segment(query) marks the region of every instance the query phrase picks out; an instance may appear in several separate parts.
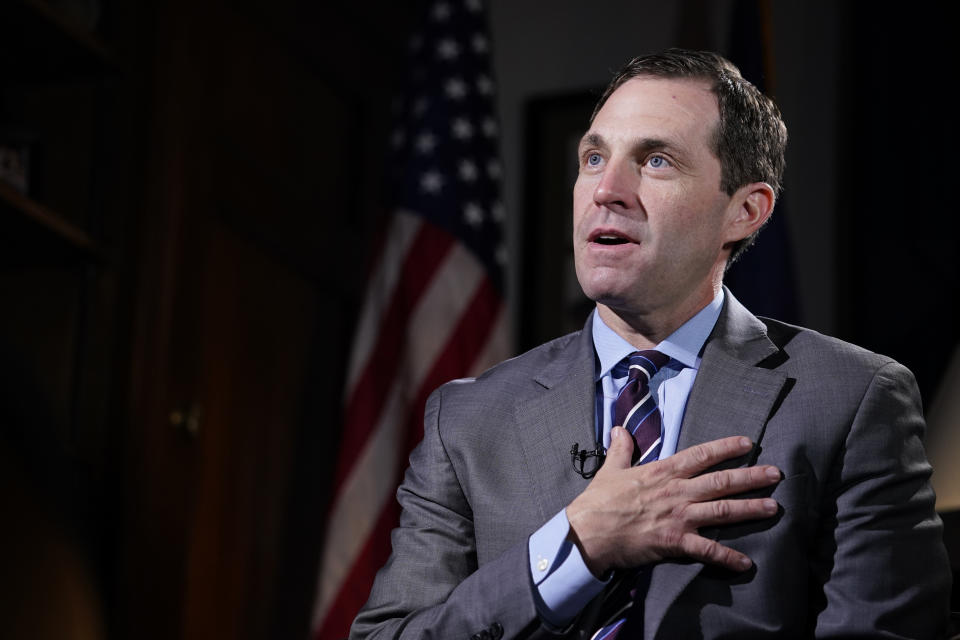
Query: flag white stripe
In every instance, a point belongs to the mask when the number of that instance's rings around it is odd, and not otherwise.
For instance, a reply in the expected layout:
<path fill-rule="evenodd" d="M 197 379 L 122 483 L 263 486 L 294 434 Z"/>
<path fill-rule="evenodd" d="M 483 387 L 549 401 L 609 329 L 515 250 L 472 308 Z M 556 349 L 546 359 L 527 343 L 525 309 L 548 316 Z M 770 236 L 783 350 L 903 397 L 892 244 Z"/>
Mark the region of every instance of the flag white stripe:
<path fill-rule="evenodd" d="M 467 375 L 474 377 L 478 375 L 504 359 L 505 355 L 510 352 L 510 323 L 509 314 L 503 305 L 498 313 L 488 339 L 484 347 L 469 370 Z"/>
<path fill-rule="evenodd" d="M 323 552 L 319 587 L 313 622 L 314 627 L 322 622 L 368 537 L 381 510 L 395 489 L 396 465 L 396 453 L 402 433 L 402 424 L 406 415 L 401 381 L 399 377 L 391 387 L 382 420 L 357 457 L 353 469 L 357 471 L 348 476 L 337 495 L 329 517 L 327 535 Z"/>
<path fill-rule="evenodd" d="M 410 391 L 415 394 L 448 341 L 450 336 L 485 275 L 483 268 L 470 251 L 458 243 L 453 248 L 438 269 L 430 285 L 410 319 L 406 350 L 402 361 L 409 370 L 400 372 L 401 378 L 405 373 L 414 383 Z"/>
<path fill-rule="evenodd" d="M 392 499 L 398 469 L 396 453 L 405 431 L 410 404 L 451 335 L 460 317 L 470 311 L 466 307 L 485 276 L 482 267 L 471 253 L 458 244 L 443 261 L 410 319 L 410 329 L 400 361 L 409 367 L 398 374 L 390 389 L 390 395 L 376 427 L 337 495 L 329 518 L 313 627 L 323 621 L 387 501 Z"/>
<path fill-rule="evenodd" d="M 345 387 L 345 398 L 350 398 L 357 380 L 366 366 L 380 330 L 380 323 L 392 298 L 410 247 L 422 224 L 422 218 L 403 211 L 398 211 L 393 217 L 385 245 L 383 254 L 367 288 L 359 324 L 354 338 Z"/>

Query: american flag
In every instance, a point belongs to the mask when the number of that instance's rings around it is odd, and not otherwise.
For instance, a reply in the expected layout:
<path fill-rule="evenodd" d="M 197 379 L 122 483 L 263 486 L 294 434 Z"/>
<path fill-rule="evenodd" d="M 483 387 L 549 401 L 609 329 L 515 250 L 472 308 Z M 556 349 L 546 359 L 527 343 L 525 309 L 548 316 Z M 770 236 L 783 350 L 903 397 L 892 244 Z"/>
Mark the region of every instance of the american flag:
<path fill-rule="evenodd" d="M 405 86 L 397 103 L 390 158 L 393 213 L 383 248 L 369 282 L 347 374 L 343 433 L 334 484 L 335 495 L 329 512 L 312 627 L 316 640 L 342 638 L 368 595 L 376 571 L 390 555 L 389 534 L 400 516 L 394 494 L 411 449 L 421 439 L 424 403 L 431 390 L 451 379 L 475 374 L 510 355 L 507 318 L 503 297 L 506 251 L 502 230 L 505 214 L 500 197 L 501 166 L 498 157 L 498 124 L 494 109 L 494 90 L 486 16 L 481 0 L 435 1 L 423 4 L 417 31 L 410 40 Z"/>

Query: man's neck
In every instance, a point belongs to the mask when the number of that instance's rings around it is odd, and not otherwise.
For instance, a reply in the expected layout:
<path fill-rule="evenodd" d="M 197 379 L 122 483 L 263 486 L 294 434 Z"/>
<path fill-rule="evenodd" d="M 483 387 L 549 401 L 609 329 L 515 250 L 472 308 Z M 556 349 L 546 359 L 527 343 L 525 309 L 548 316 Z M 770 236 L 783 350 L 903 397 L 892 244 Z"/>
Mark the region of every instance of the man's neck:
<path fill-rule="evenodd" d="M 715 288 L 708 289 L 698 296 L 689 298 L 680 304 L 668 309 L 660 308 L 647 312 L 631 312 L 627 310 L 614 308 L 598 302 L 597 309 L 605 324 L 638 350 L 651 349 L 661 342 L 710 303 L 719 292 L 721 285 L 719 282 Z"/>

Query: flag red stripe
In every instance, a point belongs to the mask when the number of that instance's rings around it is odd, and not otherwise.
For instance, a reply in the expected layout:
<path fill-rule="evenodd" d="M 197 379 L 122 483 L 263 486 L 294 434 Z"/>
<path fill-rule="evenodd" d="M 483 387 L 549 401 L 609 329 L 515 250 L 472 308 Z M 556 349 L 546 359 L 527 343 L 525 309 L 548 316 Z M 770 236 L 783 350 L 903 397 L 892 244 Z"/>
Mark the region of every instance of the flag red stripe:
<path fill-rule="evenodd" d="M 464 375 L 470 368 L 483 350 L 496 323 L 496 317 L 502 305 L 502 301 L 489 278 L 484 277 L 470 302 L 466 307 L 447 343 L 418 390 L 410 415 L 406 432 L 406 448 L 409 452 L 423 437 L 423 427 L 422 420 L 426 401 L 432 391 L 447 381 Z"/>
<path fill-rule="evenodd" d="M 485 347 L 503 303 L 489 278 L 484 277 L 459 320 L 444 348 L 421 385 L 414 402 L 407 410 L 405 446 L 398 451 L 401 459 L 398 469 L 403 470 L 406 466 L 405 460 L 422 437 L 423 412 L 427 397 L 439 385 L 460 375 L 469 368 Z M 331 640 L 345 636 L 354 617 L 367 598 L 377 570 L 384 564 L 388 556 L 390 532 L 399 520 L 399 507 L 392 498 L 382 510 L 375 526 L 348 574 L 349 578 L 341 587 L 314 640 Z M 402 470 L 397 479 L 402 479 Z"/>
<path fill-rule="evenodd" d="M 383 507 L 371 533 L 351 568 L 348 580 L 342 585 L 330 607 L 326 617 L 315 631 L 313 640 L 341 640 L 347 637 L 352 621 L 369 596 L 370 591 L 376 572 L 386 563 L 391 547 L 389 541 L 390 533 L 399 520 L 399 505 L 391 496 Z"/>
<path fill-rule="evenodd" d="M 423 223 L 404 260 L 403 270 L 389 306 L 380 323 L 376 345 L 358 378 L 347 404 L 344 415 L 344 428 L 333 489 L 338 492 L 353 466 L 353 460 L 377 425 L 390 386 L 395 379 L 401 363 L 409 319 L 440 265 L 455 244 L 453 237 L 433 225 Z"/>

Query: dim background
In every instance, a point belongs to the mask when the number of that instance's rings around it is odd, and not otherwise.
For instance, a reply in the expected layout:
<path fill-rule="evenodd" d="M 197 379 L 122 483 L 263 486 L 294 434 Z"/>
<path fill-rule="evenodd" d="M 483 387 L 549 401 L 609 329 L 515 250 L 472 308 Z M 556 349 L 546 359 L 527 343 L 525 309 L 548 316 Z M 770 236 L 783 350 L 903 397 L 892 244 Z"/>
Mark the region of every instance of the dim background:
<path fill-rule="evenodd" d="M 5 0 L 0 7 L 0 146 L 29 161 L 0 182 L 0 519 L 0 636 L 21 638 L 307 638 L 339 426 L 343 377 L 367 266 L 386 216 L 381 197 L 393 85 L 410 21 L 403 3 L 224 0 L 151 2 Z M 957 145 L 955 24 L 940 3 L 919 0 L 885 12 L 875 2 L 770 1 L 767 90 L 775 95 L 790 130 L 784 220 L 796 305 L 794 321 L 892 356 L 915 371 L 931 421 L 929 441 L 956 575 L 960 480 L 951 450 L 960 454 L 956 420 L 948 417 L 960 374 L 949 367 L 958 347 Z M 571 154 L 548 134 L 587 126 L 583 110 L 619 66 L 634 55 L 676 45 L 729 51 L 734 2 L 489 0 L 510 253 L 509 293 L 518 350 L 562 331 L 550 306 L 568 294 L 566 267 Z"/>

